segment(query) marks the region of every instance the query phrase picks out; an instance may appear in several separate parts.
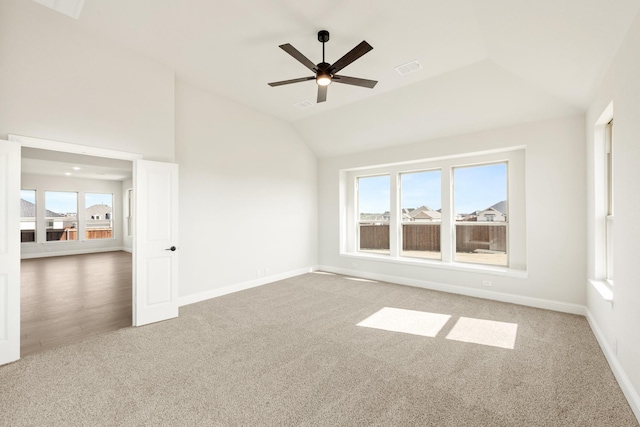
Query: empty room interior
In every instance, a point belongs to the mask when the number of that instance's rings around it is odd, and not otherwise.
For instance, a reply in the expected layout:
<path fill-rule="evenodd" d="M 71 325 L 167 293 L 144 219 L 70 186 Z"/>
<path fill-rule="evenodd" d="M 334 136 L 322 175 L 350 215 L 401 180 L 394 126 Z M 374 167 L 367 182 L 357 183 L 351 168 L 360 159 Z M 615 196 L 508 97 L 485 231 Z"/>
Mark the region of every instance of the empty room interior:
<path fill-rule="evenodd" d="M 3 0 L 0 8 L 0 425 L 230 425 L 639 426 L 640 412 L 640 286 L 637 270 L 640 200 L 640 3 L 636 0 L 389 2 L 378 1 L 149 2 L 78 0 Z"/>

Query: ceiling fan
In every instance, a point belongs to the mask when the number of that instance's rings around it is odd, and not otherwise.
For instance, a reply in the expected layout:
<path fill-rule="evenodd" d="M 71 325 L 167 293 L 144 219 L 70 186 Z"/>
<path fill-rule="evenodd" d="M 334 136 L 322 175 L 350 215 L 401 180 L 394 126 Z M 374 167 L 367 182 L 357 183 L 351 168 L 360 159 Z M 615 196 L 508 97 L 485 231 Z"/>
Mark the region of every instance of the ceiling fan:
<path fill-rule="evenodd" d="M 315 76 L 305 77 L 269 83 L 272 87 L 301 82 L 315 80 L 318 86 L 317 103 L 325 102 L 327 94 L 327 86 L 333 82 L 364 87 L 373 88 L 377 83 L 377 81 L 358 78 L 335 74 L 374 48 L 365 41 L 362 42 L 335 62 L 331 64 L 325 62 L 325 43 L 329 41 L 329 32 L 325 30 L 318 31 L 318 39 L 322 44 L 322 62 L 316 65 L 291 45 L 289 43 L 278 46 L 305 66 L 315 74 Z"/>

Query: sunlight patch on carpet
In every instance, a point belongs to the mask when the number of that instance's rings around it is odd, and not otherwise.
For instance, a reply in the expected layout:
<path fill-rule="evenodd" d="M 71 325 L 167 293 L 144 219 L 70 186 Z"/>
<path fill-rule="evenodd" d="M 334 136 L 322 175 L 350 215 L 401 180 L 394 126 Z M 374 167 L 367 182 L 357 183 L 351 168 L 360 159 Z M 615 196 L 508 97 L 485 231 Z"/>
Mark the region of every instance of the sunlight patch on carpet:
<path fill-rule="evenodd" d="M 360 326 L 384 330 L 411 334 L 429 337 L 435 337 L 451 317 L 450 315 L 425 312 L 387 307 L 386 306 L 356 325 Z"/>
<path fill-rule="evenodd" d="M 347 280 L 349 280 L 362 282 L 379 283 L 376 281 L 367 279 L 351 277 L 343 277 Z"/>
<path fill-rule="evenodd" d="M 460 317 L 453 328 L 445 339 L 510 349 L 514 349 L 517 333 L 518 324 L 472 318 Z"/>

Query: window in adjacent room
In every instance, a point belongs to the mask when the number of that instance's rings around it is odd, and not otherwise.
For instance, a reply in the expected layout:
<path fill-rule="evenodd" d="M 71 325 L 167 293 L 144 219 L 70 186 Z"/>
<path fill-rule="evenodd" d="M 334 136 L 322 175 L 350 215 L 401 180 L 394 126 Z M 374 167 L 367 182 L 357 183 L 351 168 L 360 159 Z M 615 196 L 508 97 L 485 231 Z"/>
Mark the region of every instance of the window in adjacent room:
<path fill-rule="evenodd" d="M 113 194 L 91 193 L 86 193 L 85 198 L 86 240 L 103 239 L 108 239 L 113 238 L 113 220 L 111 219 L 113 210 Z"/>
<path fill-rule="evenodd" d="M 390 212 L 391 208 L 390 203 L 390 179 L 389 175 L 378 176 L 358 177 L 357 182 L 358 218 L 358 251 L 382 254 L 390 254 L 390 239 L 389 230 Z"/>
<path fill-rule="evenodd" d="M 507 255 L 508 229 L 507 172 L 507 162 L 493 164 L 461 167 L 454 168 L 454 177 L 453 186 L 454 190 L 455 224 L 455 261 L 504 266 L 508 265 Z"/>
<path fill-rule="evenodd" d="M 437 170 L 401 173 L 400 176 L 401 206 L 400 213 L 401 233 L 402 239 L 401 256 L 441 260 L 441 206 L 442 202 L 441 191 L 441 171 Z"/>
<path fill-rule="evenodd" d="M 36 190 L 21 190 L 21 219 L 20 221 L 21 243 L 36 242 L 36 231 L 37 227 L 36 212 Z"/>
<path fill-rule="evenodd" d="M 78 240 L 77 229 L 78 218 L 77 214 L 78 206 L 78 198 L 76 192 L 45 191 L 45 205 L 46 241 L 67 241 Z"/>
<path fill-rule="evenodd" d="M 126 192 L 126 236 L 128 237 L 132 237 L 133 223 L 133 189 L 127 189 Z"/>

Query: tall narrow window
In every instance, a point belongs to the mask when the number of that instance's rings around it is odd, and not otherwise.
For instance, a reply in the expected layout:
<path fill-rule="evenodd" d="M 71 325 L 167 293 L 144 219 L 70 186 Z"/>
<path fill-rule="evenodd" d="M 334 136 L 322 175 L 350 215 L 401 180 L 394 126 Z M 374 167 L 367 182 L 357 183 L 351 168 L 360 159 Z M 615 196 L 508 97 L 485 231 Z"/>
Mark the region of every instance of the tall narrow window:
<path fill-rule="evenodd" d="M 21 236 L 21 242 L 36 242 L 36 190 L 21 190 L 21 220 L 20 224 Z"/>
<path fill-rule="evenodd" d="M 113 237 L 113 194 L 86 193 L 85 198 L 86 240 L 100 239 L 109 239 Z"/>
<path fill-rule="evenodd" d="M 126 237 L 132 237 L 133 217 L 133 189 L 127 189 L 126 194 Z"/>
<path fill-rule="evenodd" d="M 455 261 L 504 266 L 508 265 L 507 254 L 508 211 L 507 190 L 507 162 L 494 164 L 454 168 L 454 195 L 455 217 Z"/>
<path fill-rule="evenodd" d="M 613 282 L 613 231 L 614 213 L 613 164 L 613 119 L 607 124 L 605 132 L 606 166 L 606 222 L 605 226 L 606 246 L 605 254 L 606 258 L 606 279 Z"/>
<path fill-rule="evenodd" d="M 77 210 L 78 204 L 76 192 L 65 192 L 45 191 L 45 209 L 46 241 L 63 241 L 78 240 L 77 231 Z"/>
<path fill-rule="evenodd" d="M 441 260 L 441 174 L 440 170 L 405 173 L 400 174 L 401 188 L 401 217 L 400 221 L 402 229 L 402 245 L 401 256 L 435 259 Z"/>
<path fill-rule="evenodd" d="M 359 251 L 383 254 L 390 254 L 389 219 L 390 221 L 390 178 L 388 174 L 383 176 L 361 177 L 357 178 L 358 210 L 358 221 Z"/>

